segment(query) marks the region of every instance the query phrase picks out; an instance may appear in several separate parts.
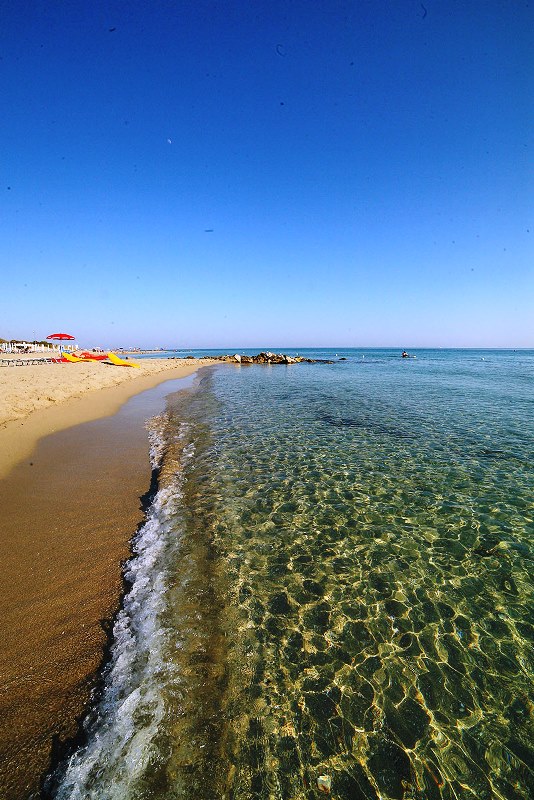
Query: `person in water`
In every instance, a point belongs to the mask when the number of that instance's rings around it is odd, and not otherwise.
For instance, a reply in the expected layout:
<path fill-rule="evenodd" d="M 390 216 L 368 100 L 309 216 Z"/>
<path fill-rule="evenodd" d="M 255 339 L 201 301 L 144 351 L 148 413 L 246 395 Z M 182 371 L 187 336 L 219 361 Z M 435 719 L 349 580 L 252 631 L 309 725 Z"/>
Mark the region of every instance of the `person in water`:
<path fill-rule="evenodd" d="M 408 357 L 408 353 L 404 350 L 403 349 L 402 356 L 403 358 L 407 358 Z"/>

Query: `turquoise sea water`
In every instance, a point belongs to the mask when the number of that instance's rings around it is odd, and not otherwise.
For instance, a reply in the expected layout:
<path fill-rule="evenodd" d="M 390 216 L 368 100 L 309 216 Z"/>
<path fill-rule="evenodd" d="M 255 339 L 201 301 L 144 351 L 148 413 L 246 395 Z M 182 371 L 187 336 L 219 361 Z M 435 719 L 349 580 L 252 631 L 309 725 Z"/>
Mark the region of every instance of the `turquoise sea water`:
<path fill-rule="evenodd" d="M 103 689 L 86 721 L 86 740 L 50 783 L 56 798 L 189 798 L 197 800 L 308 800 L 322 796 L 319 783 L 344 800 L 469 798 L 514 800 L 534 797 L 534 716 L 532 696 L 534 613 L 534 465 L 534 351 L 413 351 L 417 358 L 401 359 L 398 350 L 300 351 L 300 355 L 336 360 L 333 364 L 235 367 L 225 365 L 203 371 L 194 387 L 169 398 L 167 412 L 150 425 L 159 489 L 126 571 L 130 588 L 115 624 L 112 655 L 103 672 Z"/>

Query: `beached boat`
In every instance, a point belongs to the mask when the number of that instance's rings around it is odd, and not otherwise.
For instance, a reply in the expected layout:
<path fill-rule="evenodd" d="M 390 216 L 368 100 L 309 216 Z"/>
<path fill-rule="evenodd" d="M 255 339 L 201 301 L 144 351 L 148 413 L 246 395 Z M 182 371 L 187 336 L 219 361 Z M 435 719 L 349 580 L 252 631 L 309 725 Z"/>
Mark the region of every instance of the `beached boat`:
<path fill-rule="evenodd" d="M 139 368 L 140 365 L 132 361 L 126 360 L 128 359 L 123 359 L 118 356 L 113 352 L 109 352 L 107 357 L 113 364 L 121 366 L 126 366 Z"/>
<path fill-rule="evenodd" d="M 108 357 L 108 353 L 93 353 L 86 351 L 84 351 L 78 354 L 77 353 L 78 358 L 85 360 L 89 360 L 102 361 L 106 360 Z"/>

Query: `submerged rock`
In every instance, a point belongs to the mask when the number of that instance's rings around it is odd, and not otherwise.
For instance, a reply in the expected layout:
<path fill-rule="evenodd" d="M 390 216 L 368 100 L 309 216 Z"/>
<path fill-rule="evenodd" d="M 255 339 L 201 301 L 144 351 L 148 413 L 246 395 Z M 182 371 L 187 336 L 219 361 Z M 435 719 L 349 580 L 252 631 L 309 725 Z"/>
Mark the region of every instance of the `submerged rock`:
<path fill-rule="evenodd" d="M 377 734 L 373 737 L 370 748 L 371 754 L 368 760 L 368 765 L 380 791 L 389 797 L 401 800 L 405 797 L 405 788 L 411 779 L 411 769 L 409 757 L 397 744 L 387 739 L 382 735 Z"/>
<path fill-rule="evenodd" d="M 326 725 L 330 718 L 338 716 L 338 711 L 335 701 L 325 692 L 316 693 L 310 692 L 304 694 L 305 701 L 307 709 L 310 714 L 319 725 Z"/>
<path fill-rule="evenodd" d="M 284 615 L 290 613 L 292 609 L 286 592 L 282 592 L 276 595 L 271 598 L 268 604 L 269 610 L 272 614 L 277 615 Z"/>

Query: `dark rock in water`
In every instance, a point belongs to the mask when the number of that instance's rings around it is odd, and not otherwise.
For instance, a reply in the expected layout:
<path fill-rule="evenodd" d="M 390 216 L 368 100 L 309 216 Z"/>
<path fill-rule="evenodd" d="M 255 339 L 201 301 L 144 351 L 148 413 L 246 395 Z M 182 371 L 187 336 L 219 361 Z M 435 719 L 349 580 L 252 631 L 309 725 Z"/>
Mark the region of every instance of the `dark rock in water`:
<path fill-rule="evenodd" d="M 336 703 L 325 693 L 310 693 L 305 693 L 305 698 L 306 706 L 311 714 L 318 723 L 323 724 L 327 723 L 329 719 L 337 715 L 338 713 Z"/>
<path fill-rule="evenodd" d="M 278 641 L 285 633 L 286 629 L 285 621 L 281 615 L 272 615 L 274 616 L 267 617 L 265 621 L 265 630 L 269 633 L 271 637 L 275 637 Z"/>
<path fill-rule="evenodd" d="M 287 595 L 284 591 L 281 593 L 276 595 L 271 598 L 268 604 L 269 611 L 274 615 L 290 614 L 292 609 Z"/>
<path fill-rule="evenodd" d="M 341 357 L 340 356 L 339 361 L 345 361 L 348 359 L 345 357 Z"/>
<path fill-rule="evenodd" d="M 397 745 L 379 734 L 373 737 L 375 741 L 371 743 L 371 755 L 368 761 L 369 768 L 374 777 L 379 789 L 386 797 L 402 799 L 405 795 L 405 784 L 410 782 L 411 774 L 410 761 L 407 754 Z"/>
<path fill-rule="evenodd" d="M 382 663 L 378 656 L 370 656 L 363 661 L 359 666 L 359 673 L 366 678 L 370 679 L 379 668 L 381 667 Z"/>
<path fill-rule="evenodd" d="M 348 650 L 337 645 L 330 646 L 329 652 L 332 660 L 336 660 L 341 664 L 348 664 L 352 663 L 353 655 Z"/>
<path fill-rule="evenodd" d="M 296 661 L 300 656 L 304 646 L 304 640 L 300 631 L 293 631 L 288 635 L 285 651 L 287 659 L 292 662 Z"/>
<path fill-rule="evenodd" d="M 367 777 L 364 771 L 358 763 L 355 762 L 350 764 L 350 768 L 346 771 L 339 772 L 334 774 L 333 789 L 336 797 L 350 798 L 350 800 L 379 800 L 374 788 Z"/>
<path fill-rule="evenodd" d="M 327 653 L 318 651 L 318 652 L 308 654 L 308 661 L 310 666 L 315 667 L 323 667 L 331 662 L 331 653 Z"/>
<path fill-rule="evenodd" d="M 325 602 L 321 602 L 306 610 L 303 615 L 303 620 L 306 626 L 320 633 L 325 633 L 330 624 L 330 606 Z"/>
<path fill-rule="evenodd" d="M 315 731 L 313 739 L 315 747 L 322 759 L 328 759 L 336 754 L 338 747 L 329 722 L 328 725 L 320 728 Z"/>
<path fill-rule="evenodd" d="M 353 619 L 360 619 L 366 616 L 366 610 L 363 604 L 359 603 L 355 601 L 345 601 L 341 603 L 341 609 L 345 615 Z"/>
<path fill-rule="evenodd" d="M 252 793 L 254 797 L 260 797 L 264 796 L 266 789 L 266 781 L 265 772 L 261 770 L 261 762 L 262 761 L 258 760 L 258 767 L 259 771 L 253 774 L 251 778 L 250 785 Z"/>
<path fill-rule="evenodd" d="M 430 710 L 435 711 L 439 706 L 438 699 L 439 691 L 437 686 L 435 687 L 430 676 L 426 673 L 421 673 L 418 677 L 418 688 L 423 696 L 426 705 Z"/>
<path fill-rule="evenodd" d="M 245 601 L 249 598 L 253 596 L 253 592 L 250 586 L 246 585 L 242 585 L 239 591 L 239 599 L 242 604 Z"/>
<path fill-rule="evenodd" d="M 344 750 L 352 750 L 352 738 L 354 734 L 354 728 L 349 722 L 341 717 L 335 717 L 328 722 L 337 744 L 337 752 L 341 748 Z"/>
<path fill-rule="evenodd" d="M 527 622 L 518 621 L 515 623 L 519 633 L 528 641 L 534 643 L 534 626 Z"/>
<path fill-rule="evenodd" d="M 275 363 L 278 359 L 278 355 L 268 351 L 262 352 L 255 356 L 253 358 L 256 363 Z"/>
<path fill-rule="evenodd" d="M 310 644 L 318 651 L 323 653 L 327 651 L 329 646 L 327 641 L 322 633 L 313 633 L 310 637 Z M 307 619 L 304 623 L 307 624 Z"/>
<path fill-rule="evenodd" d="M 324 586 L 317 582 L 311 579 L 305 579 L 303 582 L 303 588 L 307 594 L 318 598 L 323 596 L 325 592 Z"/>
<path fill-rule="evenodd" d="M 421 705 L 411 698 L 407 698 L 397 707 L 393 705 L 386 708 L 386 721 L 388 726 L 407 749 L 413 749 L 415 745 L 426 733 L 430 720 L 429 716 Z"/>
<path fill-rule="evenodd" d="M 285 772 L 289 773 L 297 771 L 300 766 L 300 761 L 298 749 L 296 741 L 292 736 L 281 736 L 276 743 L 276 752 Z"/>
<path fill-rule="evenodd" d="M 342 695 L 341 691 L 338 686 L 332 685 L 327 689 L 326 693 L 328 697 L 333 700 L 334 703 L 338 704 L 340 700 Z"/>
<path fill-rule="evenodd" d="M 483 557 L 489 556 L 494 554 L 501 540 L 497 535 L 491 533 L 486 535 L 481 536 L 478 545 L 478 547 L 473 550 L 474 553 Z"/>
<path fill-rule="evenodd" d="M 441 619 L 452 619 L 456 613 L 454 609 L 449 605 L 445 603 L 438 602 L 436 605 L 437 610 L 440 615 Z"/>
<path fill-rule="evenodd" d="M 529 708 L 527 703 L 525 699 L 516 698 L 511 704 L 508 710 L 508 716 L 516 723 L 520 723 L 524 720 L 528 719 L 529 715 Z"/>
<path fill-rule="evenodd" d="M 249 689 L 249 690 L 248 694 L 250 698 L 255 699 L 256 699 L 260 698 L 263 694 L 263 687 L 257 684 L 252 684 Z"/>
<path fill-rule="evenodd" d="M 510 738 L 506 744 L 507 746 L 512 752 L 516 757 L 523 761 L 524 764 L 532 764 L 533 749 L 529 747 L 522 743 L 518 739 Z"/>
<path fill-rule="evenodd" d="M 330 683 L 330 679 L 328 675 L 321 674 L 317 677 L 312 673 L 303 680 L 302 685 L 302 691 L 306 693 L 321 693 L 328 689 Z M 335 698 L 333 698 L 335 703 Z"/>
<path fill-rule="evenodd" d="M 363 649 L 371 644 L 373 640 L 368 630 L 363 622 L 348 621 L 344 626 L 342 634 L 343 645 L 354 655 L 359 654 Z"/>
<path fill-rule="evenodd" d="M 407 610 L 406 606 L 400 602 L 393 599 L 388 599 L 384 604 L 385 609 L 388 615 L 395 617 L 401 617 Z"/>
<path fill-rule="evenodd" d="M 347 719 L 351 724 L 357 728 L 366 728 L 366 713 L 370 707 L 373 699 L 373 694 L 369 697 L 369 693 L 346 691 L 343 695 L 340 702 L 340 706 L 343 717 Z"/>
<path fill-rule="evenodd" d="M 287 365 L 301 363 L 334 363 L 334 361 L 328 360 L 318 360 L 300 357 L 293 357 L 286 354 L 274 353 L 267 351 L 263 351 L 254 356 L 246 356 L 238 354 L 213 356 L 209 357 L 212 360 L 216 360 L 230 363 L 249 364 L 282 364 Z M 209 358 L 204 356 L 201 358 Z"/>

